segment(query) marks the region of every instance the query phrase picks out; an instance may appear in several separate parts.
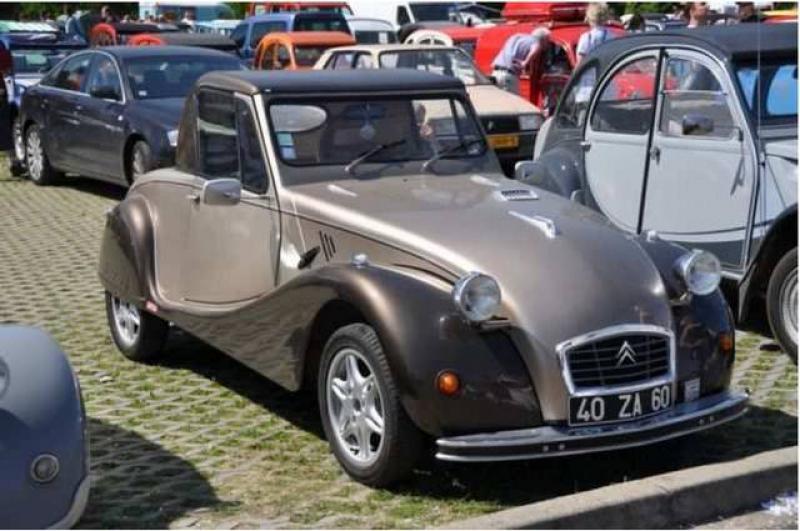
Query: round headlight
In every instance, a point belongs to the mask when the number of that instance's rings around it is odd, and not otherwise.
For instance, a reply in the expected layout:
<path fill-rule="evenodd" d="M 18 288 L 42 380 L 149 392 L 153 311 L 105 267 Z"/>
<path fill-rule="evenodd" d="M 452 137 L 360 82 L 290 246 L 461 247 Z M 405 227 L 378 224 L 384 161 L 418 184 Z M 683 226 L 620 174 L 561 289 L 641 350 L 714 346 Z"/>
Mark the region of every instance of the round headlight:
<path fill-rule="evenodd" d="M 457 281 L 453 289 L 453 299 L 456 306 L 468 321 L 475 323 L 483 322 L 491 318 L 499 308 L 501 300 L 500 287 L 492 277 L 479 273 L 470 273 Z"/>
<path fill-rule="evenodd" d="M 707 295 L 715 291 L 719 285 L 721 278 L 721 268 L 720 263 L 716 256 L 706 251 L 695 250 L 680 257 L 677 262 L 676 267 L 678 273 L 691 293 L 698 295 Z"/>

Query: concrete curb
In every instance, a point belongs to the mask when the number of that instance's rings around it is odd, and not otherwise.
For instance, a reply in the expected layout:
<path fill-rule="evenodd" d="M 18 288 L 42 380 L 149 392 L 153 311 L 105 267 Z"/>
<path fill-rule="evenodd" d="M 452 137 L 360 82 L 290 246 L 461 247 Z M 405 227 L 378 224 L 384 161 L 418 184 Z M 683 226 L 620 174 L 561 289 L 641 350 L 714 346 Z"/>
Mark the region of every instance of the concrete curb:
<path fill-rule="evenodd" d="M 615 529 L 670 528 L 683 524 L 698 523 L 753 508 L 763 501 L 789 490 L 797 490 L 798 478 L 798 447 L 794 446 L 758 454 L 734 461 L 696 467 L 522 506 L 470 519 L 449 523 L 444 527 L 450 529 L 593 529 L 606 528 Z"/>

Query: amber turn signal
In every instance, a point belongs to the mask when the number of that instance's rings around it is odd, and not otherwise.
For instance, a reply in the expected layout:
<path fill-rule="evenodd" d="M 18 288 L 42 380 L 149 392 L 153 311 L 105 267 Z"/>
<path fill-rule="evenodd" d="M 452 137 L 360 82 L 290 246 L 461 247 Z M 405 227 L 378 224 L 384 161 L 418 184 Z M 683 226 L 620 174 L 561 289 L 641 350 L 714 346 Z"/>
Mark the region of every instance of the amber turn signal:
<path fill-rule="evenodd" d="M 732 352 L 734 348 L 734 335 L 731 333 L 723 333 L 719 335 L 719 347 L 722 352 L 727 354 Z"/>
<path fill-rule="evenodd" d="M 436 379 L 436 386 L 440 393 L 447 396 L 451 396 L 457 393 L 460 389 L 460 381 L 458 376 L 454 372 L 446 371 L 441 371 Z"/>

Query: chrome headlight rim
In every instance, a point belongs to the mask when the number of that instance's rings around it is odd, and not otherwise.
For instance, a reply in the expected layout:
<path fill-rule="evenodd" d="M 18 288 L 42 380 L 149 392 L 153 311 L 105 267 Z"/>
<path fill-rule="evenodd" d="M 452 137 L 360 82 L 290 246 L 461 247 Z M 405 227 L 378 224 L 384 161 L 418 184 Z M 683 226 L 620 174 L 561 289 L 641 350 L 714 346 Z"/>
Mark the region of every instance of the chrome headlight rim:
<path fill-rule="evenodd" d="M 694 295 L 703 296 L 710 295 L 718 289 L 721 281 L 721 265 L 718 258 L 714 254 L 707 251 L 699 250 L 695 249 L 679 257 L 675 265 L 676 270 L 688 291 Z M 711 280 L 704 285 L 699 285 L 693 280 L 694 268 L 700 261 L 708 261 L 712 266 L 713 271 L 703 273 L 710 276 Z"/>
<path fill-rule="evenodd" d="M 453 301 L 456 307 L 467 321 L 473 324 L 480 324 L 493 318 L 499 308 L 502 300 L 501 293 L 499 285 L 495 279 L 489 275 L 478 272 L 472 272 L 463 276 L 457 280 L 453 288 L 452 293 Z M 496 296 L 490 307 L 481 311 L 470 305 L 469 298 L 469 293 L 470 289 L 475 287 L 475 282 L 488 282 L 494 289 Z"/>

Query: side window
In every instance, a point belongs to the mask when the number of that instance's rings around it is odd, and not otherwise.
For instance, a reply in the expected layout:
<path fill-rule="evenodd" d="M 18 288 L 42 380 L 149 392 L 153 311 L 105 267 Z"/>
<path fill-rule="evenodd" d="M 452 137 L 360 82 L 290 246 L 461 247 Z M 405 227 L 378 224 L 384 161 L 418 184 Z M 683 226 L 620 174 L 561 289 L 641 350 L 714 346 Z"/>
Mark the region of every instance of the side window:
<path fill-rule="evenodd" d="M 266 192 L 268 188 L 268 180 L 264 165 L 260 140 L 254 117 L 249 106 L 240 99 L 236 99 L 236 126 L 238 133 L 239 148 L 240 178 L 244 189 L 261 194 Z"/>
<path fill-rule="evenodd" d="M 412 21 L 411 20 L 408 10 L 405 6 L 397 6 L 397 24 L 400 26 L 408 24 Z"/>
<path fill-rule="evenodd" d="M 630 62 L 618 69 L 604 86 L 595 106 L 591 119 L 591 127 L 594 131 L 611 133 L 640 135 L 648 132 L 651 127 L 657 59 L 653 57 L 645 57 Z"/>
<path fill-rule="evenodd" d="M 57 74 L 52 86 L 65 90 L 76 91 L 82 91 L 85 87 L 85 79 L 88 73 L 91 61 L 94 54 L 83 54 L 67 61 Z"/>
<path fill-rule="evenodd" d="M 250 47 L 254 49 L 263 37 L 266 34 L 278 31 L 285 31 L 286 29 L 284 22 L 263 22 L 254 24 L 252 28 L 250 40 Z"/>
<path fill-rule="evenodd" d="M 571 86 L 561 102 L 556 119 L 559 127 L 568 128 L 582 128 L 585 120 L 591 94 L 593 88 L 595 84 L 597 75 L 597 70 L 596 66 L 591 66 L 582 72 L 579 77 Z"/>
<path fill-rule="evenodd" d="M 723 139 L 729 138 L 734 134 L 735 124 L 728 102 L 728 98 L 715 74 L 708 67 L 697 61 L 680 58 L 671 58 L 667 60 L 663 83 L 663 101 L 659 129 L 662 134 L 670 136 L 699 136 Z"/>
<path fill-rule="evenodd" d="M 766 111 L 769 116 L 793 116 L 797 115 L 797 73 L 798 69 L 797 65 L 783 65 L 776 69 L 767 89 L 766 106 Z"/>
<path fill-rule="evenodd" d="M 211 91 L 201 91 L 198 95 L 198 137 L 200 173 L 209 178 L 239 178 L 237 137 L 234 100 L 233 96 L 229 94 Z"/>
<path fill-rule="evenodd" d="M 242 48 L 245 42 L 247 33 L 247 24 L 239 24 L 234 30 L 231 34 L 230 38 L 235 42 L 237 48 Z"/>
<path fill-rule="evenodd" d="M 277 45 L 277 69 L 286 69 L 291 67 L 291 57 L 289 49 L 284 45 Z"/>
<path fill-rule="evenodd" d="M 87 85 L 87 92 L 94 97 L 105 99 L 111 99 L 119 101 L 122 99 L 122 92 L 118 70 L 112 59 L 107 56 L 100 54 L 96 59 L 89 77 Z"/>
<path fill-rule="evenodd" d="M 263 57 L 262 55 L 261 60 L 260 69 L 265 70 L 272 70 L 276 69 L 275 54 L 276 44 L 271 44 L 265 47 Z"/>
<path fill-rule="evenodd" d="M 339 69 L 351 69 L 353 60 L 353 52 L 344 52 L 342 53 L 337 53 L 333 55 L 326 68 Z"/>
<path fill-rule="evenodd" d="M 355 66 L 356 69 L 373 68 L 373 62 L 371 54 L 365 53 L 361 53 L 356 57 Z"/>

